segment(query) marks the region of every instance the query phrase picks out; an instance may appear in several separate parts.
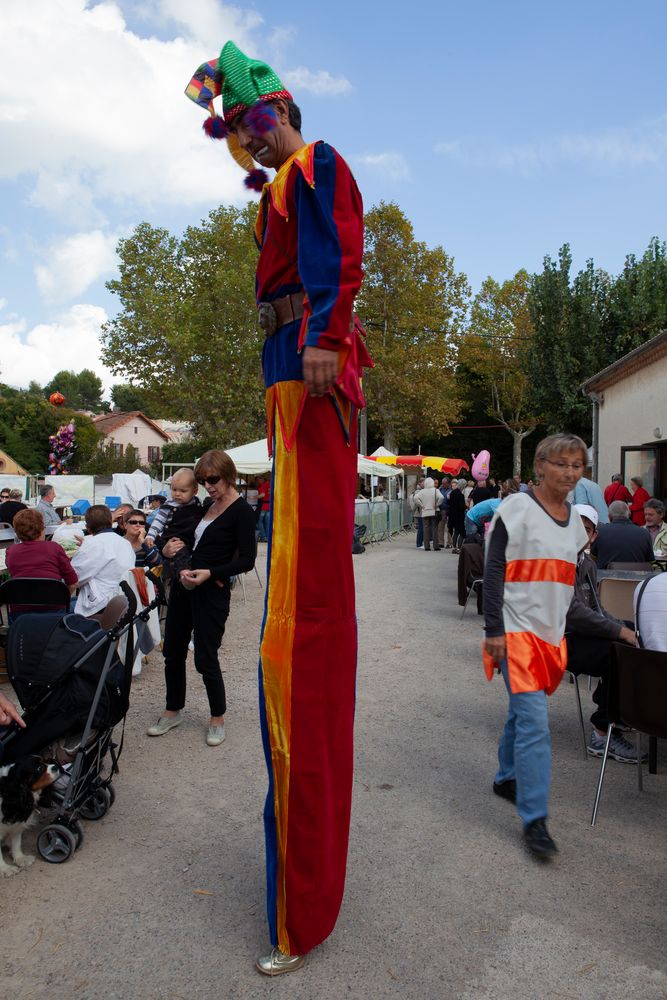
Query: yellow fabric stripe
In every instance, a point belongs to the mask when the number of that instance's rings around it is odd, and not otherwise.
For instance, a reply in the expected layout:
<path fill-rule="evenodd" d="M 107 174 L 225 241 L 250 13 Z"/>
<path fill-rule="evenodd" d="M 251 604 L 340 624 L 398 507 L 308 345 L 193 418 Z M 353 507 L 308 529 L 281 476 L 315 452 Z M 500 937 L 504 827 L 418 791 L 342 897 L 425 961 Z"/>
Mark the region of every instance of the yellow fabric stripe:
<path fill-rule="evenodd" d="M 276 433 L 272 517 L 279 530 L 272 533 L 268 609 L 261 649 L 264 691 L 274 779 L 274 802 L 276 822 L 278 872 L 277 877 L 277 927 L 279 948 L 289 954 L 290 946 L 286 928 L 286 892 L 285 888 L 290 768 L 292 656 L 295 626 L 298 525 L 298 460 L 296 443 L 288 453 L 281 433 Z M 289 392 L 288 386 L 299 393 L 303 384 L 296 382 L 281 385 L 282 393 Z"/>

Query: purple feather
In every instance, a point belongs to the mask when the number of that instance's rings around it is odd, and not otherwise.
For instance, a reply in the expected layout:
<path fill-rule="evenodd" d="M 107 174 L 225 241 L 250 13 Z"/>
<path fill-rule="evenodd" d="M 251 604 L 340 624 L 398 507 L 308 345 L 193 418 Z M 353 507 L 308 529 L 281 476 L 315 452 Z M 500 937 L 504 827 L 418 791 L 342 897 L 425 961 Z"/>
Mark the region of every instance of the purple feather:
<path fill-rule="evenodd" d="M 244 126 L 255 136 L 260 137 L 275 128 L 277 124 L 277 119 L 275 110 L 272 105 L 262 101 L 257 101 L 245 114 L 243 120 Z"/>
<path fill-rule="evenodd" d="M 207 118 L 203 124 L 203 129 L 209 138 L 216 139 L 225 139 L 229 134 L 229 129 L 221 116 L 215 115 Z"/>
<path fill-rule="evenodd" d="M 261 169 L 254 169 L 249 171 L 244 181 L 245 186 L 249 189 L 257 192 L 261 192 L 265 183 L 267 183 L 269 179 L 267 173 Z"/>

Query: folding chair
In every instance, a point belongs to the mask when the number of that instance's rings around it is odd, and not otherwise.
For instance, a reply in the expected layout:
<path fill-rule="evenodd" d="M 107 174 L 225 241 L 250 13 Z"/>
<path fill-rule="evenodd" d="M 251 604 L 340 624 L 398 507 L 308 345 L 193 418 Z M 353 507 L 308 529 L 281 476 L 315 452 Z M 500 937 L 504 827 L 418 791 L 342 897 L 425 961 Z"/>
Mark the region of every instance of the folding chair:
<path fill-rule="evenodd" d="M 473 594 L 477 595 L 478 591 L 481 591 L 483 583 L 483 577 L 475 577 L 471 582 L 463 609 L 460 618 L 462 621 L 470 599 Z"/>
<path fill-rule="evenodd" d="M 605 569 L 610 570 L 627 570 L 639 572 L 653 572 L 654 567 L 651 563 L 645 562 L 610 562 Z"/>
<path fill-rule="evenodd" d="M 641 733 L 647 734 L 651 737 L 667 739 L 667 716 L 664 711 L 667 700 L 667 653 L 650 650 L 614 642 L 610 667 L 608 711 L 609 723 L 591 821 L 591 825 L 595 826 L 613 727 L 617 725 L 629 726 L 637 732 L 637 773 L 639 790 L 643 790 Z"/>
<path fill-rule="evenodd" d="M 256 561 L 258 552 L 259 532 L 255 531 L 255 558 L 254 571 L 257 577 L 260 588 L 262 590 L 262 582 L 257 567 Z M 240 578 L 243 594 L 244 604 L 247 603 L 245 576 L 248 574 L 241 574 Z"/>
<path fill-rule="evenodd" d="M 605 578 L 600 581 L 598 589 L 599 602 L 606 611 L 614 617 L 623 621 L 634 621 L 634 608 L 633 599 L 638 580 L 625 580 L 609 578 Z"/>
<path fill-rule="evenodd" d="M 585 758 L 588 759 L 586 732 L 582 708 L 579 685 L 578 684 L 578 674 L 566 669 L 566 672 L 569 676 L 571 684 L 574 684 L 575 688 L 575 695 L 577 704 L 578 712 L 582 735 L 584 755 Z M 590 685 L 590 676 L 589 678 L 589 687 Z"/>

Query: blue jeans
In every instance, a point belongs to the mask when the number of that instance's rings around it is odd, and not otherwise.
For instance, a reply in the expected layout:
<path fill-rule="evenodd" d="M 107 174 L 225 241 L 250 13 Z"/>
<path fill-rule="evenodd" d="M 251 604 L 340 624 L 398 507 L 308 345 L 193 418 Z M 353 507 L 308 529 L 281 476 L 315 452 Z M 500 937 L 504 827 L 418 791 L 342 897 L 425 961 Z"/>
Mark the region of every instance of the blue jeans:
<path fill-rule="evenodd" d="M 420 548 L 423 544 L 423 522 L 422 517 L 417 517 L 419 518 L 415 518 L 416 522 L 416 547 Z"/>
<path fill-rule="evenodd" d="M 551 745 L 547 709 L 547 697 L 544 691 L 527 692 L 516 694 L 511 693 L 508 681 L 506 660 L 502 662 L 502 672 L 509 695 L 509 711 L 498 749 L 499 768 L 494 781 L 499 783 L 512 779 L 516 779 L 516 808 L 525 826 L 537 818 L 547 818 L 550 787 Z"/>
<path fill-rule="evenodd" d="M 269 510 L 261 510 L 257 524 L 257 528 L 259 532 L 259 537 L 260 541 L 265 542 L 268 540 L 269 518 Z"/>

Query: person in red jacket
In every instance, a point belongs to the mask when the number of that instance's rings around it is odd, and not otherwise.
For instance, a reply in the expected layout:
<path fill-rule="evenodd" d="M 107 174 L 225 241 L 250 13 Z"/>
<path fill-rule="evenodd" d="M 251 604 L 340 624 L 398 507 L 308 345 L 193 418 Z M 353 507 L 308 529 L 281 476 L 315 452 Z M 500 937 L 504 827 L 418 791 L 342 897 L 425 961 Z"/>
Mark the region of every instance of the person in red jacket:
<path fill-rule="evenodd" d="M 613 501 L 620 500 L 631 505 L 632 499 L 632 495 L 623 482 L 623 476 L 619 474 L 612 475 L 610 484 L 604 489 L 604 500 L 608 507 Z"/>
<path fill-rule="evenodd" d="M 650 495 L 643 487 L 643 481 L 641 476 L 636 476 L 631 479 L 632 498 L 629 507 L 630 505 L 631 518 L 634 523 L 639 526 L 645 526 L 644 504 L 650 499 Z"/>
<path fill-rule="evenodd" d="M 15 514 L 13 526 L 20 543 L 10 546 L 6 551 L 6 566 L 11 578 L 31 578 L 63 580 L 69 587 L 72 594 L 75 590 L 78 578 L 65 551 L 58 543 L 45 540 L 45 529 L 43 517 L 39 511 L 32 507 Z M 17 605 L 11 608 L 12 616 L 31 609 L 27 606 Z"/>

